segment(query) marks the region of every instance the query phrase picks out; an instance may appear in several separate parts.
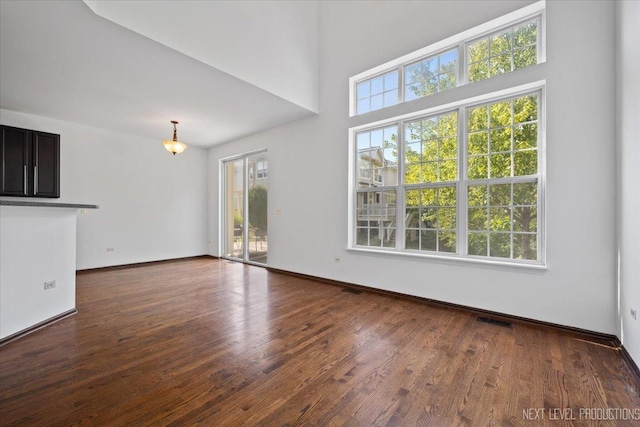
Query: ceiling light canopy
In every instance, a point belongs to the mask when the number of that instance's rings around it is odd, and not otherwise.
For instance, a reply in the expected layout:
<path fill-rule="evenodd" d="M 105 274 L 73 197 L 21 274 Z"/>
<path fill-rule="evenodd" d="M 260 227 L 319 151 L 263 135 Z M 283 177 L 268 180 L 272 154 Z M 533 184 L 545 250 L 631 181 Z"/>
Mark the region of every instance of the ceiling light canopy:
<path fill-rule="evenodd" d="M 179 123 L 176 121 L 170 121 L 173 125 L 173 140 L 167 140 L 163 141 L 163 144 L 166 149 L 174 155 L 181 153 L 187 148 L 187 145 L 183 143 L 178 141 L 177 136 L 177 132 L 176 125 Z"/>

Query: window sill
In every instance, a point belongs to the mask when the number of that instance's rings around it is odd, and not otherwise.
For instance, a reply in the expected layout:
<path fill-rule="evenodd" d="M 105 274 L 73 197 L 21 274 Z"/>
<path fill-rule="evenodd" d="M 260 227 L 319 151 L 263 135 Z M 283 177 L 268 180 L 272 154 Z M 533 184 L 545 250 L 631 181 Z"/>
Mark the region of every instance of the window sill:
<path fill-rule="evenodd" d="M 486 259 L 460 256 L 455 254 L 445 255 L 438 255 L 430 253 L 404 252 L 393 250 L 376 249 L 361 247 L 349 247 L 347 251 L 366 254 L 387 255 L 414 258 L 419 258 L 454 264 L 462 264 L 492 267 L 496 267 L 500 269 L 510 269 L 527 270 L 541 272 L 549 271 L 549 266 L 537 263 L 516 262 L 502 261 L 494 259 Z"/>

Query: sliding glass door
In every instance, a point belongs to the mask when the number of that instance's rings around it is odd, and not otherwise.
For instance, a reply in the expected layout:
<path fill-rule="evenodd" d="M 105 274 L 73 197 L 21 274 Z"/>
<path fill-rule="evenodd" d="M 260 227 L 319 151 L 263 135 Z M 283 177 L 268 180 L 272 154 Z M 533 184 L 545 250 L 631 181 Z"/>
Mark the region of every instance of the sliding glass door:
<path fill-rule="evenodd" d="M 267 213 L 268 177 L 268 168 L 267 153 L 265 151 L 236 157 L 223 162 L 223 231 L 222 235 L 223 243 L 223 251 L 225 258 L 246 262 L 261 264 L 267 264 L 268 240 L 268 217 Z"/>
<path fill-rule="evenodd" d="M 244 181 L 243 177 L 244 165 L 244 159 L 234 160 L 224 162 L 224 200 L 225 212 L 224 227 L 225 242 L 224 253 L 226 257 L 243 259 L 244 247 L 244 229 L 243 225 L 244 211 Z"/>

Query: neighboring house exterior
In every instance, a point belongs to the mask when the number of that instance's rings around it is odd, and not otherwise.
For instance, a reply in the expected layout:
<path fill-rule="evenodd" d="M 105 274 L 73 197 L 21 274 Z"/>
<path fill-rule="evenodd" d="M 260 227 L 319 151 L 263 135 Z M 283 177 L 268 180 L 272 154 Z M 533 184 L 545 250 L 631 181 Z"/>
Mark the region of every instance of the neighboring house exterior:
<path fill-rule="evenodd" d="M 389 242 L 394 236 L 396 221 L 396 199 L 395 192 L 381 190 L 358 193 L 357 207 L 357 217 L 358 227 L 365 227 L 377 234 L 378 239 Z M 359 188 L 372 188 L 396 185 L 398 178 L 398 167 L 397 162 L 385 158 L 382 147 L 372 147 L 358 150 L 359 164 L 357 178 Z"/>

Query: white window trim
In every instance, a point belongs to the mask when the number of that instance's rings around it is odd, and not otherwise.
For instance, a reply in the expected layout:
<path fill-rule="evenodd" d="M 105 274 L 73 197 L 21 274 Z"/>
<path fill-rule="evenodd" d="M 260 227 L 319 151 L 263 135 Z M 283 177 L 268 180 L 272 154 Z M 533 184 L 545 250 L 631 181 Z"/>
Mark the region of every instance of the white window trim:
<path fill-rule="evenodd" d="M 352 138 L 351 132 L 359 132 L 370 129 L 386 126 L 401 121 L 405 121 L 428 115 L 436 115 L 451 110 L 457 109 L 461 106 L 463 106 L 487 103 L 502 98 L 519 95 L 541 89 L 546 85 L 546 80 L 539 80 L 537 81 L 484 94 L 469 98 L 463 99 L 421 110 L 372 122 L 368 122 L 364 124 L 349 128 L 350 138 Z"/>
<path fill-rule="evenodd" d="M 227 206 L 226 205 L 227 201 L 225 200 L 226 176 L 224 164 L 229 161 L 244 159 L 256 154 L 268 153 L 268 148 L 261 148 L 256 150 L 246 152 L 225 157 L 218 160 L 218 240 L 217 245 L 218 249 L 218 253 L 222 258 L 224 255 L 224 242 L 227 237 L 226 234 L 224 219 Z M 248 184 L 246 181 L 242 184 L 247 188 Z M 245 212 L 248 212 L 248 206 L 244 206 Z M 260 266 L 265 264 L 256 264 Z M 249 261 L 248 263 L 253 263 Z"/>
<path fill-rule="evenodd" d="M 541 0 L 537 2 L 512 12 L 440 41 L 360 73 L 349 78 L 349 117 L 357 116 L 357 105 L 356 86 L 359 82 L 370 79 L 398 68 L 399 80 L 398 102 L 396 105 L 404 103 L 404 66 L 425 58 L 458 47 L 458 64 L 457 87 L 467 84 L 466 57 L 466 47 L 469 42 L 539 16 L 538 38 L 537 42 L 538 46 L 538 64 L 546 62 L 545 20 L 546 0 Z"/>
<path fill-rule="evenodd" d="M 429 259 L 448 263 L 461 264 L 471 264 L 493 266 L 503 268 L 510 268 L 531 270 L 544 271 L 550 270 L 547 265 L 526 263 L 517 263 L 510 260 L 501 261 L 496 258 L 485 259 L 481 258 L 469 257 L 453 254 L 442 255 L 438 253 L 425 254 L 412 252 L 401 252 L 375 248 L 370 249 L 361 247 L 348 247 L 346 251 L 357 253 L 375 254 L 384 255 L 393 255 L 405 258 L 405 257 L 424 259 Z"/>
<path fill-rule="evenodd" d="M 535 82 L 497 91 L 435 107 L 350 128 L 348 132 L 349 159 L 348 196 L 348 235 L 347 250 L 361 252 L 387 254 L 452 261 L 468 262 L 499 266 L 520 267 L 541 270 L 549 269 L 546 265 L 546 144 L 546 102 L 545 79 Z M 357 191 L 355 179 L 356 173 L 356 133 L 398 123 L 399 138 L 402 133 L 400 129 L 406 121 L 426 116 L 435 115 L 458 109 L 463 111 L 463 115 L 458 117 L 459 123 L 466 123 L 466 108 L 506 98 L 511 98 L 536 91 L 540 92 L 538 124 L 539 128 L 538 153 L 538 227 L 539 250 L 537 260 L 522 260 L 465 255 L 467 243 L 460 240 L 467 238 L 466 209 L 466 190 L 467 181 L 466 176 L 466 155 L 461 155 L 466 148 L 463 126 L 458 127 L 459 153 L 458 157 L 459 165 L 459 178 L 455 183 L 459 197 L 458 212 L 466 211 L 457 216 L 457 253 L 423 252 L 414 252 L 403 249 L 404 236 L 396 231 L 396 248 L 363 247 L 355 245 L 355 241 L 357 201 L 355 195 Z M 404 191 L 396 191 L 397 218 L 404 218 Z M 392 188 L 397 189 L 407 184 L 400 184 L 405 162 L 400 160 L 401 153 L 399 152 L 398 184 Z M 465 188 L 461 189 L 464 183 Z"/>

